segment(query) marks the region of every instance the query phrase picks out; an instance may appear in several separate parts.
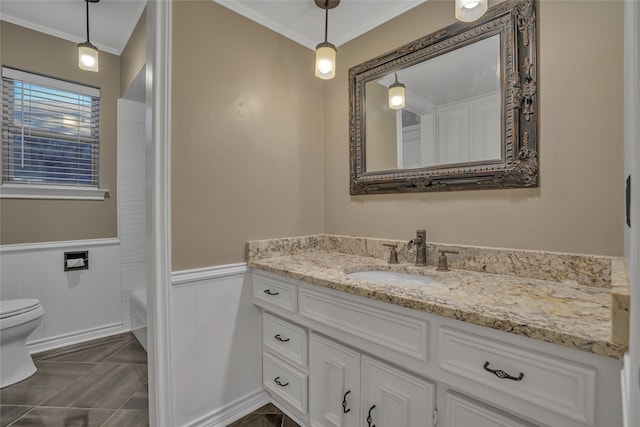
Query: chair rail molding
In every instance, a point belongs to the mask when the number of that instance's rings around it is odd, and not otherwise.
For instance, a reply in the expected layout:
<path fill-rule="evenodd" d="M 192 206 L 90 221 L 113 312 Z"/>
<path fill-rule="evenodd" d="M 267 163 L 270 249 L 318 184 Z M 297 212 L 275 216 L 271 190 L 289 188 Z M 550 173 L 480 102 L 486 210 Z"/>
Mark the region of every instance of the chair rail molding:
<path fill-rule="evenodd" d="M 171 282 L 173 286 L 178 285 L 189 284 L 194 282 L 242 274 L 247 272 L 248 268 L 246 263 L 235 263 L 233 264 L 221 265 L 187 270 L 175 271 L 171 273 Z"/>

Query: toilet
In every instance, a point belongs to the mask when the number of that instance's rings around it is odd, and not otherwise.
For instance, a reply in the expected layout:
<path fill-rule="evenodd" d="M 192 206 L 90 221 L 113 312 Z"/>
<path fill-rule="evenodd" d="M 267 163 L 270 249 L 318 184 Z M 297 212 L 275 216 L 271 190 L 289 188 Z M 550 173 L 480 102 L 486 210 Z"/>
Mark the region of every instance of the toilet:
<path fill-rule="evenodd" d="M 37 369 L 26 347 L 27 337 L 34 331 L 39 324 L 45 312 L 38 299 L 11 299 L 0 301 L 0 388 L 14 384 L 27 378 L 35 373 Z"/>

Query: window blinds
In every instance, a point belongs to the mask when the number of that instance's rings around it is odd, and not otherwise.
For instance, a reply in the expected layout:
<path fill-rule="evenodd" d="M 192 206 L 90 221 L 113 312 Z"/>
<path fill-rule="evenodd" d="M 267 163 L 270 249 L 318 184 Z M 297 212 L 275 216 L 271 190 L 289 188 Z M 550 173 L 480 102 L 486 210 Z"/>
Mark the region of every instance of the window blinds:
<path fill-rule="evenodd" d="M 98 187 L 99 171 L 99 139 L 100 93 L 98 89 L 4 67 L 2 73 L 2 183 L 48 184 Z"/>

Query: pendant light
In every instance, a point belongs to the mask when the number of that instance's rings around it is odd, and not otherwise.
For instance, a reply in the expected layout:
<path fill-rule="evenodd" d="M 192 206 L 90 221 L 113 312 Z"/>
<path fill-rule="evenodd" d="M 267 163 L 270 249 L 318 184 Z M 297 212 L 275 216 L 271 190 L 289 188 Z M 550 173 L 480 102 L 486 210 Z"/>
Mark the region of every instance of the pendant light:
<path fill-rule="evenodd" d="M 405 85 L 399 82 L 397 77 L 397 73 L 393 73 L 395 74 L 395 82 L 389 86 L 388 92 L 389 94 L 389 108 L 394 110 L 401 109 L 405 107 Z"/>
<path fill-rule="evenodd" d="M 334 78 L 336 67 L 336 56 L 337 50 L 335 46 L 327 41 L 328 21 L 328 10 L 336 7 L 340 2 L 340 0 L 314 0 L 316 5 L 325 10 L 325 34 L 324 41 L 316 46 L 316 53 L 315 76 L 321 79 L 327 80 Z"/>
<path fill-rule="evenodd" d="M 455 0 L 455 18 L 463 22 L 471 22 L 476 20 L 480 18 L 487 11 L 488 5 L 488 0 Z"/>
<path fill-rule="evenodd" d="M 90 42 L 89 31 L 89 3 L 96 3 L 100 0 L 85 0 L 86 4 L 86 17 L 87 39 L 85 42 L 78 44 L 78 48 L 79 68 L 83 70 L 95 72 L 99 72 L 99 56 L 98 49 Z"/>

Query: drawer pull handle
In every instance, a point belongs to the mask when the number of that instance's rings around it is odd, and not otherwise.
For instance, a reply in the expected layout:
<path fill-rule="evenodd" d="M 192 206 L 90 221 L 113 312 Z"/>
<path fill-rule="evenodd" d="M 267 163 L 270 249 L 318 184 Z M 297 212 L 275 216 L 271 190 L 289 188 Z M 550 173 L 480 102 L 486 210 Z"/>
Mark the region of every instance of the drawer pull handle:
<path fill-rule="evenodd" d="M 279 292 L 273 292 L 269 289 L 265 289 L 267 290 L 264 290 L 264 293 L 268 295 L 273 296 L 279 295 Z"/>
<path fill-rule="evenodd" d="M 376 427 L 375 424 L 372 424 L 372 418 L 371 414 L 372 410 L 376 407 L 376 405 L 372 405 L 374 406 L 371 406 L 368 412 L 368 415 L 366 419 L 368 426 L 369 427 Z"/>
<path fill-rule="evenodd" d="M 290 341 L 290 338 L 283 339 L 280 334 L 278 334 L 274 336 L 275 339 L 280 342 L 286 342 Z"/>
<path fill-rule="evenodd" d="M 284 384 L 280 382 L 280 378 L 279 376 L 275 378 L 274 381 L 276 384 L 282 387 L 285 387 L 289 385 L 289 382 L 285 383 Z"/>
<path fill-rule="evenodd" d="M 342 404 L 343 409 L 343 413 L 345 414 L 351 411 L 351 409 L 346 407 L 348 406 L 347 405 L 346 398 L 349 393 L 351 393 L 350 389 L 349 391 L 348 391 L 344 394 Z"/>
<path fill-rule="evenodd" d="M 508 379 L 516 381 L 520 381 L 524 378 L 524 373 L 521 372 L 518 377 L 514 377 L 502 370 L 494 370 L 489 368 L 488 365 L 489 367 L 490 362 L 486 361 L 484 365 L 485 370 L 494 374 L 498 377 L 502 379 Z"/>

